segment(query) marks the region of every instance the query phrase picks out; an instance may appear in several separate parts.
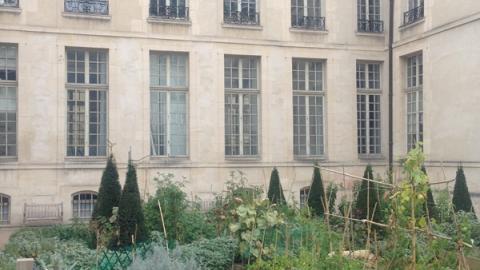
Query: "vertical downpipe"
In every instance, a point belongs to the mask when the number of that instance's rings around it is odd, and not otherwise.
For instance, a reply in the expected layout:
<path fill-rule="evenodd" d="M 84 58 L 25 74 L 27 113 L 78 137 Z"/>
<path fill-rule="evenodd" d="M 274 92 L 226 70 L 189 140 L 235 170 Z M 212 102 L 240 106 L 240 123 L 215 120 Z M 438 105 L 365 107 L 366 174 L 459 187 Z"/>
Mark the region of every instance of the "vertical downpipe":
<path fill-rule="evenodd" d="M 389 155 L 388 159 L 389 165 L 389 170 L 390 180 L 392 180 L 393 170 L 393 47 L 394 25 L 394 0 L 390 0 L 389 9 L 389 39 L 388 43 L 389 57 L 388 63 L 389 73 L 388 79 L 389 83 L 388 89 L 389 93 L 389 126 Z"/>

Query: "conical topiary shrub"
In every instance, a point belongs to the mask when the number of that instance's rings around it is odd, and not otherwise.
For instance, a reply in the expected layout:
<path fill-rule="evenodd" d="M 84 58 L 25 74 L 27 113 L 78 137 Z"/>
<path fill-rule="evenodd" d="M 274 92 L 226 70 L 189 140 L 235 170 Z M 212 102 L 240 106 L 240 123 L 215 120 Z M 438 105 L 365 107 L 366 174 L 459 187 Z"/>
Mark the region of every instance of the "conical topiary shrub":
<path fill-rule="evenodd" d="M 121 186 L 119 182 L 119 177 L 117 169 L 113 155 L 110 155 L 103 173 L 99 190 L 97 197 L 97 202 L 94 209 L 92 216 L 92 220 L 95 220 L 103 216 L 107 221 L 112 215 L 112 211 L 114 207 L 118 207 L 121 195 Z"/>
<path fill-rule="evenodd" d="M 325 199 L 325 193 L 323 184 L 320 171 L 317 164 L 315 165 L 312 182 L 308 196 L 308 205 L 312 210 L 312 214 L 317 216 L 321 216 L 325 213 L 324 207 L 327 206 Z"/>
<path fill-rule="evenodd" d="M 119 210 L 120 244 L 124 246 L 145 241 L 147 239 L 147 235 L 144 217 L 137 180 L 135 167 L 129 162 L 126 178 L 126 181 L 123 189 L 119 206 Z"/>
<path fill-rule="evenodd" d="M 356 198 L 355 209 L 354 214 L 356 218 L 361 219 L 367 219 L 372 220 L 378 221 L 379 217 L 380 207 L 378 203 L 378 192 L 376 184 L 372 182 L 364 179 L 374 179 L 373 174 L 373 170 L 371 166 L 367 165 L 366 169 L 365 169 L 362 182 Z"/>
<path fill-rule="evenodd" d="M 427 198 L 425 207 L 425 211 L 428 212 L 428 215 L 430 219 L 436 219 L 437 217 L 437 211 L 436 206 L 431 188 L 430 189 L 430 185 L 427 191 Z M 427 172 L 425 166 L 422 166 L 422 170 L 427 176 Z"/>
<path fill-rule="evenodd" d="M 470 195 L 466 181 L 466 178 L 462 167 L 460 166 L 457 170 L 455 183 L 452 202 L 455 212 L 461 211 L 474 213 L 474 211 Z"/>
<path fill-rule="evenodd" d="M 285 203 L 285 199 L 279 176 L 278 169 L 274 168 L 271 174 L 271 175 L 268 192 L 268 198 L 272 204 L 281 204 Z"/>

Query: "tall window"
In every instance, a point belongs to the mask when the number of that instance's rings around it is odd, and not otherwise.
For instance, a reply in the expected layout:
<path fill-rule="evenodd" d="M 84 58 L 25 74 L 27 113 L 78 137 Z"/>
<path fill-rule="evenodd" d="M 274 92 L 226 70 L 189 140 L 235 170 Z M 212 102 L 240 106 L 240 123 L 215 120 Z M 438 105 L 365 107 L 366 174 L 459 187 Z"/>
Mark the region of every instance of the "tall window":
<path fill-rule="evenodd" d="M 10 211 L 11 203 L 10 198 L 8 195 L 2 194 L 0 192 L 0 225 L 5 224 L 9 224 L 10 222 Z"/>
<path fill-rule="evenodd" d="M 293 109 L 294 151 L 294 156 L 320 156 L 324 155 L 324 67 L 324 62 L 319 60 L 312 60 L 294 59 L 292 64 L 293 78 Z"/>
<path fill-rule="evenodd" d="M 107 101 L 108 79 L 108 54 L 106 50 L 92 49 L 66 48 L 67 60 L 67 82 L 66 86 L 67 94 L 67 156 L 106 156 L 107 152 Z"/>
<path fill-rule="evenodd" d="M 162 53 L 152 52 L 150 55 L 150 90 L 151 118 L 151 155 L 156 156 L 187 156 L 187 104 L 188 82 L 188 55 L 184 53 Z"/>
<path fill-rule="evenodd" d="M 259 73 L 259 58 L 248 56 L 225 56 L 224 76 L 225 92 L 225 156 L 257 156 L 259 153 L 259 116 L 260 86 L 258 81 Z"/>
<path fill-rule="evenodd" d="M 310 186 L 306 186 L 308 187 L 301 188 L 300 191 L 300 208 L 303 208 L 308 206 L 308 198 L 310 190 Z"/>
<path fill-rule="evenodd" d="M 257 11 L 257 0 L 224 0 L 224 22 L 234 24 L 260 24 L 260 19 L 259 14 Z"/>
<path fill-rule="evenodd" d="M 357 0 L 358 31 L 361 32 L 383 32 L 383 21 L 381 21 L 380 12 L 380 0 Z"/>
<path fill-rule="evenodd" d="M 97 193 L 92 191 L 87 191 L 83 192 L 80 192 L 73 194 L 72 199 L 72 213 L 74 218 L 87 219 L 91 218 L 95 205 L 97 201 Z"/>
<path fill-rule="evenodd" d="M 404 25 L 408 24 L 421 20 L 424 16 L 424 0 L 408 0 L 408 11 L 404 13 Z"/>
<path fill-rule="evenodd" d="M 17 156 L 17 79 L 17 48 L 15 45 L 7 44 L 0 44 L 0 157 L 13 157 Z"/>
<path fill-rule="evenodd" d="M 0 0 L 0 7 L 18 7 L 18 0 Z"/>
<path fill-rule="evenodd" d="M 64 8 L 65 12 L 80 13 L 84 14 L 103 15 L 109 15 L 109 0 L 64 0 Z"/>
<path fill-rule="evenodd" d="M 304 28 L 318 30 L 325 30 L 325 18 L 321 16 L 321 0 L 291 0 L 291 23 L 292 27 L 297 28 Z"/>
<path fill-rule="evenodd" d="M 357 63 L 356 67 L 357 95 L 357 141 L 358 153 L 362 155 L 376 155 L 381 154 L 381 113 L 380 106 L 381 94 L 380 71 L 380 63 Z"/>
<path fill-rule="evenodd" d="M 150 16 L 157 17 L 157 16 L 164 19 L 188 19 L 189 15 L 188 0 L 150 0 Z"/>
<path fill-rule="evenodd" d="M 407 116 L 407 147 L 409 151 L 414 148 L 417 142 L 423 142 L 423 58 L 422 54 L 416 54 L 418 55 L 411 56 L 406 59 L 406 74 L 407 72 L 406 80 Z"/>

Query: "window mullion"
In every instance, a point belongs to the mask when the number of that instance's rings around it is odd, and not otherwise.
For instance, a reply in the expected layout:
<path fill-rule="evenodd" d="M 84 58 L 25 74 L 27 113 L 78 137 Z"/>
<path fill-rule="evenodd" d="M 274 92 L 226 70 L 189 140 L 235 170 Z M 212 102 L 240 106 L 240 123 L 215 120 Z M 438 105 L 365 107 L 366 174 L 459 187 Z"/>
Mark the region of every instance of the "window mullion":
<path fill-rule="evenodd" d="M 85 73 L 84 77 L 85 81 L 85 84 L 89 84 L 90 81 L 89 76 L 90 78 L 89 65 L 89 50 L 85 51 L 84 65 L 85 65 L 84 69 Z M 77 60 L 78 62 L 78 59 Z"/>
<path fill-rule="evenodd" d="M 84 94 L 86 95 L 84 97 L 85 107 L 84 132 L 84 152 L 85 156 L 90 156 L 89 149 L 89 105 L 89 90 L 85 90 Z"/>
<path fill-rule="evenodd" d="M 166 100 L 165 102 L 166 106 L 165 115 L 166 118 L 165 129 L 166 142 L 165 149 L 165 154 L 166 156 L 170 156 L 171 152 L 171 147 L 170 143 L 171 139 L 170 132 L 171 128 L 171 124 L 170 107 L 171 107 L 170 100 L 170 91 L 165 91 L 165 96 Z"/>
<path fill-rule="evenodd" d="M 243 101 L 244 95 L 242 94 L 238 94 L 239 96 L 239 154 L 242 155 L 243 155 L 243 141 L 244 137 L 243 128 Z"/>
<path fill-rule="evenodd" d="M 366 150 L 367 154 L 371 154 L 370 147 L 370 127 L 370 95 L 365 94 L 365 113 L 366 113 L 365 117 L 366 125 L 365 124 L 366 130 Z"/>
<path fill-rule="evenodd" d="M 304 63 L 305 67 L 305 90 L 307 91 L 311 90 L 308 88 L 310 87 L 309 80 L 309 67 L 308 62 L 305 61 Z"/>
<path fill-rule="evenodd" d="M 306 139 L 306 154 L 309 155 L 311 154 L 310 147 L 310 109 L 309 105 L 310 99 L 311 96 L 305 96 L 305 118 L 306 127 L 305 131 Z"/>

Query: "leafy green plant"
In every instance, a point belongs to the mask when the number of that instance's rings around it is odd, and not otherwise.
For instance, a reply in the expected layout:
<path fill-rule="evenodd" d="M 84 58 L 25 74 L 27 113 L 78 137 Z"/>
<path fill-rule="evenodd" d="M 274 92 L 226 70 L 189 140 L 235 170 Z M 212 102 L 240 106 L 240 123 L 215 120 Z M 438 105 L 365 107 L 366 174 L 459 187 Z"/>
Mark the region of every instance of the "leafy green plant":
<path fill-rule="evenodd" d="M 252 256 L 259 258 L 265 255 L 270 255 L 273 251 L 274 245 L 265 246 L 264 241 L 264 237 L 267 230 L 283 223 L 284 219 L 276 210 L 272 208 L 268 200 L 255 200 L 254 202 L 248 203 L 244 203 L 238 206 L 232 213 L 235 218 L 234 222 L 230 223 L 229 228 L 239 241 L 240 254 L 245 258 Z"/>
<path fill-rule="evenodd" d="M 238 247 L 238 242 L 234 239 L 226 237 L 220 237 L 222 238 L 208 239 L 203 239 L 184 246 L 179 247 L 184 257 L 191 258 L 196 258 L 198 264 L 202 266 L 203 269 L 214 270 L 219 270 L 230 269 L 233 263 L 234 258 Z"/>
<path fill-rule="evenodd" d="M 329 212 L 330 213 L 335 213 L 335 209 L 336 201 L 337 197 L 338 187 L 336 184 L 331 182 L 332 183 L 329 183 L 327 187 L 326 198 L 328 202 Z"/>
<path fill-rule="evenodd" d="M 155 270 L 159 269 L 166 270 L 203 270 L 202 268 L 194 258 L 185 258 L 182 253 L 181 249 L 177 248 L 170 250 L 168 250 L 162 246 L 158 246 L 154 248 L 152 253 L 145 258 L 140 258 L 133 262 L 128 269 L 131 270 Z"/>

